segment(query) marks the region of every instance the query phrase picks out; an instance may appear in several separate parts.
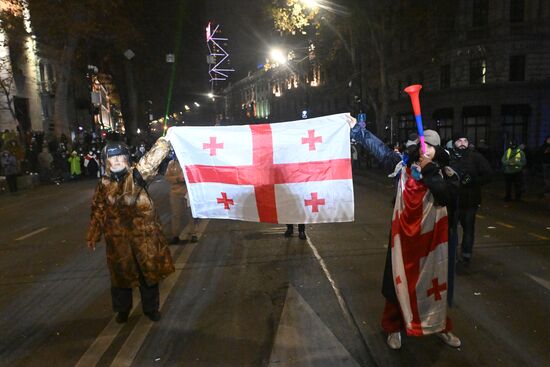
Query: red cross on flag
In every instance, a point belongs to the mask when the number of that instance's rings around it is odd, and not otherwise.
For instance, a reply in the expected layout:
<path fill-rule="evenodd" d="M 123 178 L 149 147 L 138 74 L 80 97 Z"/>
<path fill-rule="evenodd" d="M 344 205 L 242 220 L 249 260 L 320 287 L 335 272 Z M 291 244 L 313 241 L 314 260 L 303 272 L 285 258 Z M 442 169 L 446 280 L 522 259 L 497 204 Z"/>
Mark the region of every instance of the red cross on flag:
<path fill-rule="evenodd" d="M 198 218 L 219 218 L 272 223 L 313 223 L 354 221 L 353 187 L 350 160 L 350 132 L 345 113 L 324 117 L 280 123 L 255 125 L 203 127 L 172 127 L 167 135 L 183 168 L 193 215 Z"/>
<path fill-rule="evenodd" d="M 410 168 L 402 169 L 398 187 L 392 225 L 391 251 L 392 269 L 395 289 L 406 327 L 407 334 L 417 336 L 435 333 L 444 330 L 446 326 L 447 304 L 448 246 L 448 221 L 446 207 L 435 206 L 433 196 L 422 181 L 415 181 L 410 175 Z"/>

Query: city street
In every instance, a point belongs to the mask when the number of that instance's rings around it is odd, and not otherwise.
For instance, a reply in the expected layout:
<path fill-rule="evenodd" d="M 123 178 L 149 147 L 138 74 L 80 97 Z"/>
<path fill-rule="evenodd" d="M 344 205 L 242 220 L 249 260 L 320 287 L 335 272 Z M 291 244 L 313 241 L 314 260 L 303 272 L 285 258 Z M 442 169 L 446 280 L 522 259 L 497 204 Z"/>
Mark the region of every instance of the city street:
<path fill-rule="evenodd" d="M 14 195 L 0 195 L 0 366 L 389 366 L 550 366 L 550 316 L 550 217 L 547 210 L 532 210 L 523 203 L 506 203 L 489 194 L 478 214 L 476 240 L 472 264 L 467 268 L 458 268 L 455 289 L 455 303 L 450 311 L 455 333 L 463 340 L 460 349 L 449 348 L 434 336 L 418 338 L 404 336 L 402 350 L 395 351 L 388 348 L 379 323 L 384 301 L 380 291 L 391 217 L 393 189 L 392 181 L 373 169 L 354 176 L 355 223 L 307 225 L 308 241 L 282 237 L 286 226 L 219 220 L 201 221 L 199 242 L 170 246 L 177 271 L 161 283 L 161 320 L 155 324 L 142 315 L 138 290 L 134 291 L 134 308 L 127 324 L 116 324 L 111 308 L 110 285 L 103 242 L 92 252 L 84 244 L 95 181 L 89 181 L 43 186 Z M 149 187 L 167 236 L 170 218 L 167 182 L 161 176 Z"/>

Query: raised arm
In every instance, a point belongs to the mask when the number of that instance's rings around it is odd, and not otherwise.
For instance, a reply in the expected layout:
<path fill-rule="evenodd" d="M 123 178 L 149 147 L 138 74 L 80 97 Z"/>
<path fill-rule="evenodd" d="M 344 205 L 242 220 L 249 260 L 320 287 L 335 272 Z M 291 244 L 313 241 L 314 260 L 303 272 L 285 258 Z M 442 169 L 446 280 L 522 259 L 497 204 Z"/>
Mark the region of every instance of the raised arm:
<path fill-rule="evenodd" d="M 352 138 L 359 143 L 382 164 L 384 170 L 392 173 L 396 165 L 403 159 L 399 154 L 388 147 L 377 137 L 370 131 L 356 124 L 351 131 L 351 138 Z"/>
<path fill-rule="evenodd" d="M 169 154 L 171 146 L 168 140 L 162 137 L 157 140 L 153 146 L 138 162 L 134 170 L 134 180 L 141 185 L 150 182 L 156 175 L 159 167 L 164 158 Z"/>

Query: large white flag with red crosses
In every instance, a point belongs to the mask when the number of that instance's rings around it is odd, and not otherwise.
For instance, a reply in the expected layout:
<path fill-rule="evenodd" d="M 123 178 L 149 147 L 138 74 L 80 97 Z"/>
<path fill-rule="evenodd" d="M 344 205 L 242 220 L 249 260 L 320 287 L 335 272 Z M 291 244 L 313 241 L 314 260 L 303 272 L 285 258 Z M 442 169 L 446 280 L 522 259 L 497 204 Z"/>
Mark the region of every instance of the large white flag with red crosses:
<path fill-rule="evenodd" d="M 281 123 L 254 125 L 206 127 L 172 127 L 167 134 L 183 169 L 193 215 L 197 218 L 219 218 L 272 223 L 317 223 L 354 221 L 354 202 L 352 176 L 350 160 L 350 132 L 345 113 L 317 118 Z"/>

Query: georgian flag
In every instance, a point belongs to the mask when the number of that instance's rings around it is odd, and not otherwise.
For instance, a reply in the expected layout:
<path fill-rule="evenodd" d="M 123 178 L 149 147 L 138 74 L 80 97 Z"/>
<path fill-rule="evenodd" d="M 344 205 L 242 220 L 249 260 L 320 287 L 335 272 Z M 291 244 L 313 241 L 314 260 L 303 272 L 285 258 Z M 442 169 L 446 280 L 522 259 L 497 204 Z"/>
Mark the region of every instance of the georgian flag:
<path fill-rule="evenodd" d="M 392 223 L 391 238 L 391 256 L 394 285 L 408 335 L 420 336 L 439 332 L 445 329 L 447 320 L 448 256 L 448 220 L 446 207 L 436 206 L 432 194 L 421 181 L 415 181 L 410 174 L 410 168 L 402 168 L 398 187 Z"/>
<path fill-rule="evenodd" d="M 323 117 L 282 123 L 236 126 L 200 127 L 171 127 L 167 135 L 183 169 L 192 211 L 194 218 L 216 218 L 275 223 L 314 223 L 354 221 L 354 204 L 352 175 L 350 159 L 350 130 L 345 113 Z"/>

